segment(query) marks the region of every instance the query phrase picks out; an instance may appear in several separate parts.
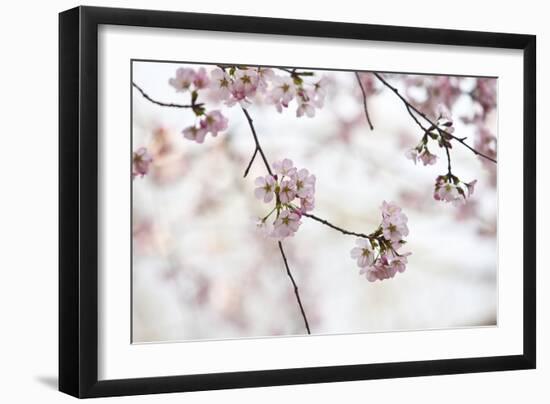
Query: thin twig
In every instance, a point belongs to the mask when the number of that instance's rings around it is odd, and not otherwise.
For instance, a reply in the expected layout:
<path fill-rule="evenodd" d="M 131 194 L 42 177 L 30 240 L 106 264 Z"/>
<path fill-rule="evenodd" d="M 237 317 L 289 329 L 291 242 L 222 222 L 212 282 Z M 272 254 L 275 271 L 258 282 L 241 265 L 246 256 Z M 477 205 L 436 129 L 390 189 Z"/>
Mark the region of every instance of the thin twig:
<path fill-rule="evenodd" d="M 355 72 L 355 75 L 362 93 L 363 97 L 363 103 L 365 115 L 369 126 L 372 131 L 374 128 L 371 121 L 368 110 L 367 105 L 367 95 L 358 72 Z"/>
<path fill-rule="evenodd" d="M 141 93 L 144 98 L 153 103 L 157 105 L 165 107 L 180 108 L 190 108 L 199 107 L 203 105 L 202 103 L 194 104 L 196 105 L 185 104 L 167 103 L 159 101 L 156 100 L 152 98 L 140 87 L 135 83 L 132 82 L 132 86 L 134 87 Z"/>
<path fill-rule="evenodd" d="M 448 174 L 451 175 L 452 175 L 451 164 L 451 159 L 449 149 L 449 147 L 445 145 L 444 147 L 446 152 L 447 159 L 448 165 Z"/>
<path fill-rule="evenodd" d="M 310 328 L 301 300 L 299 293 L 298 288 L 289 267 L 288 263 L 283 247 L 282 242 L 278 241 L 279 250 L 280 250 L 288 276 L 293 284 L 294 289 L 294 293 L 300 309 L 305 325 L 308 334 L 311 334 Z"/>
<path fill-rule="evenodd" d="M 258 138 L 255 128 L 253 124 L 253 121 L 249 113 L 245 108 L 241 107 L 243 112 L 246 117 L 254 139 L 255 145 L 255 151 L 249 165 L 251 165 L 258 151 L 261 156 L 267 171 L 271 175 L 273 175 L 271 168 L 260 144 Z M 246 171 L 245 177 L 247 173 Z"/>
<path fill-rule="evenodd" d="M 259 149 L 257 148 L 259 147 L 255 147 L 254 153 L 253 154 L 245 170 L 243 177 L 246 178 L 251 168 L 252 164 L 254 161 Z"/>
<path fill-rule="evenodd" d="M 373 72 L 374 75 L 388 88 L 398 96 L 405 105 L 409 113 L 413 118 L 418 125 L 425 131 L 426 131 L 415 116 L 414 117 L 413 111 L 420 116 L 429 123 L 432 127 L 437 128 L 439 132 L 443 133 L 447 136 L 457 141 L 474 153 L 474 154 L 484 158 L 497 164 L 497 160 L 480 152 L 466 143 L 464 138 L 460 138 L 440 128 L 430 119 L 426 115 L 426 114 L 419 110 L 401 95 L 398 90 L 387 82 L 379 73 Z"/>
<path fill-rule="evenodd" d="M 301 215 L 309 218 L 329 227 L 342 233 L 346 235 L 350 235 L 370 239 L 374 237 L 371 235 L 367 235 L 363 233 L 359 233 L 347 230 L 333 224 L 325 219 L 323 219 L 315 215 L 310 213 L 302 212 Z"/>

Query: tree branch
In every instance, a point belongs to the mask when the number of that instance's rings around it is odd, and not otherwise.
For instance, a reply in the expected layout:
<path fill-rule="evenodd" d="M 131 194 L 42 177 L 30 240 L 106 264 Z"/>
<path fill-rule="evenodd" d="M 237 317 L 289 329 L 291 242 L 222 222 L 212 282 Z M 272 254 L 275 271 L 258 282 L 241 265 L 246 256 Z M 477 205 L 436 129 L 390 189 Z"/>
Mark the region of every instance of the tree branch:
<path fill-rule="evenodd" d="M 355 75 L 362 93 L 363 97 L 363 103 L 365 115 L 369 126 L 372 131 L 374 128 L 370 119 L 370 118 L 367 106 L 367 95 L 362 83 L 358 72 L 355 72 Z"/>
<path fill-rule="evenodd" d="M 244 177 L 246 177 L 251 166 L 257 154 L 260 153 L 266 169 L 270 175 L 273 175 L 271 168 L 269 164 L 262 148 L 261 148 L 255 128 L 253 124 L 253 120 L 248 112 L 245 108 L 241 107 L 243 112 L 246 117 L 254 139 L 255 145 L 255 150 L 248 166 L 245 172 Z"/>
<path fill-rule="evenodd" d="M 273 176 L 273 173 L 261 146 L 251 117 L 248 111 L 244 108 L 241 109 L 246 117 L 254 139 L 255 145 L 255 150 L 245 172 L 244 176 L 246 177 L 255 158 L 258 153 L 261 155 L 263 162 L 268 173 Z M 282 242 L 278 242 L 279 249 L 283 259 L 287 273 L 291 281 L 294 288 L 294 293 L 300 309 L 306 328 L 308 334 L 311 334 L 308 321 L 301 300 L 298 289 L 289 266 L 283 247 Z"/>
<path fill-rule="evenodd" d="M 245 170 L 243 177 L 246 178 L 250 170 L 253 163 L 258 152 L 258 148 L 256 147 L 252 156 Z"/>
<path fill-rule="evenodd" d="M 426 121 L 433 127 L 437 129 L 440 133 L 444 133 L 448 137 L 453 139 L 460 143 L 474 153 L 474 154 L 484 158 L 497 164 L 497 160 L 480 152 L 466 143 L 464 138 L 460 138 L 440 128 L 430 119 L 423 112 L 419 110 L 400 94 L 398 90 L 387 82 L 379 73 L 373 72 L 373 73 L 382 83 L 399 97 L 406 107 L 409 113 L 413 118 L 418 125 L 426 132 L 426 130 L 420 123 L 416 117 L 414 116 L 413 111 L 420 116 Z"/>
<path fill-rule="evenodd" d="M 132 82 L 132 86 L 138 90 L 142 95 L 144 98 L 153 103 L 157 105 L 165 107 L 180 108 L 189 108 L 191 109 L 198 106 L 199 107 L 203 105 L 202 103 L 194 104 L 196 105 L 186 104 L 167 103 L 159 101 L 158 101 L 152 98 L 140 87 L 136 84 L 137 83 Z"/>
<path fill-rule="evenodd" d="M 310 213 L 302 212 L 301 215 L 309 218 L 329 227 L 342 233 L 342 234 L 355 236 L 358 237 L 370 239 L 374 237 L 371 235 L 367 235 L 363 233 L 359 233 L 347 230 L 340 227 L 331 223 L 330 222 L 315 215 Z"/>
<path fill-rule="evenodd" d="M 446 152 L 447 159 L 448 165 L 448 174 L 451 175 L 452 175 L 451 163 L 451 159 L 449 149 L 449 147 L 445 145 L 444 147 Z"/>
<path fill-rule="evenodd" d="M 299 293 L 298 288 L 289 267 L 288 263 L 283 247 L 282 242 L 278 240 L 279 249 L 283 259 L 287 274 L 291 281 L 293 285 L 294 289 L 294 293 L 300 309 L 302 316 L 308 334 L 311 334 L 310 328 L 301 300 Z"/>

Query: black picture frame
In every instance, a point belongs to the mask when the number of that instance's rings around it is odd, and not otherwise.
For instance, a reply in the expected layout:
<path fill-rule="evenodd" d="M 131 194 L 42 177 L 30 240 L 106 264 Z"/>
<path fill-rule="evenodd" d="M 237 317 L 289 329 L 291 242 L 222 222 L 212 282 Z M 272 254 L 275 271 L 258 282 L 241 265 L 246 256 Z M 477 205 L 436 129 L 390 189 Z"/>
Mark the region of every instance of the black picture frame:
<path fill-rule="evenodd" d="M 536 36 L 526 35 L 344 23 L 159 11 L 86 7 L 78 7 L 59 14 L 59 387 L 61 391 L 80 398 L 283 385 L 494 371 L 536 368 L 536 160 Z M 163 28 L 170 28 L 380 41 L 518 49 L 523 51 L 524 70 L 523 109 L 523 179 L 524 226 L 523 241 L 523 350 L 522 355 L 472 358 L 255 371 L 100 381 L 98 377 L 98 84 L 98 27 L 102 24 Z"/>

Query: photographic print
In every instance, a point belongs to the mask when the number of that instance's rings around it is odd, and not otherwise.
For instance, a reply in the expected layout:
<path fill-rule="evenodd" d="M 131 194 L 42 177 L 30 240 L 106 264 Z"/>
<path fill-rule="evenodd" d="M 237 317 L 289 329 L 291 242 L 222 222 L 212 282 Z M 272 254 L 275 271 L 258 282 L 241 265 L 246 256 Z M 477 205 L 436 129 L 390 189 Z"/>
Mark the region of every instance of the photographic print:
<path fill-rule="evenodd" d="M 132 205 L 132 343 L 143 343 L 423 330 L 497 326 L 497 315 L 497 199 L 497 78 L 456 76 L 422 72 L 349 71 L 307 67 L 212 64 L 157 60 L 131 60 L 131 159 Z"/>

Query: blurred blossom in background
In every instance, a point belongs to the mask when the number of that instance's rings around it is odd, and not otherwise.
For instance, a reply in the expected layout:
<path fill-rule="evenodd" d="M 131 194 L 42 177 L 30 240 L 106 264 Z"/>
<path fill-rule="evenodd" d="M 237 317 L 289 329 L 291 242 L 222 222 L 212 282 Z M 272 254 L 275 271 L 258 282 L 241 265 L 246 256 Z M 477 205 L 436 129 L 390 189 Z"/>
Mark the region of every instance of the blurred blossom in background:
<path fill-rule="evenodd" d="M 371 73 L 359 73 L 374 130 L 369 130 L 363 106 L 363 95 L 355 72 L 317 70 L 303 81 L 323 79 L 324 102 L 310 118 L 306 107 L 298 118 L 296 100 L 278 113 L 278 106 L 262 97 L 251 97 L 247 106 L 269 163 L 287 158 L 316 175 L 315 214 L 351 231 L 368 234 L 379 226 L 382 201 L 395 201 L 408 217 L 409 234 L 404 249 L 411 252 L 406 271 L 383 281 L 369 282 L 349 255 L 357 237 L 345 235 L 304 217 L 297 233 L 283 241 L 288 261 L 298 287 L 313 335 L 490 326 L 497 324 L 497 166 L 454 141 L 451 151 L 453 173 L 465 182 L 476 180 L 474 194 L 459 206 L 433 199 L 435 177 L 448 173 L 445 149 L 430 144 L 430 152 L 439 157 L 433 165 L 412 162 L 409 151 L 418 145 L 423 135 L 400 100 Z M 272 208 L 254 196 L 254 178 L 267 174 L 261 159 L 257 156 L 246 179 L 242 175 L 256 147 L 240 104 L 229 107 L 208 92 L 201 92 L 197 101 L 203 103 L 207 111 L 219 110 L 227 120 L 227 129 L 199 143 L 183 136 L 182 131 L 199 122 L 192 110 L 158 106 L 133 89 L 132 149 L 139 160 L 133 171 L 133 343 L 295 335 L 305 334 L 303 320 L 276 241 L 259 235 L 254 222 Z M 435 121 L 443 105 L 453 119 L 454 134 L 485 154 L 496 158 L 496 79 L 441 76 L 384 74 L 384 78 L 413 104 Z M 183 67 L 209 76 L 216 66 L 133 61 L 133 81 L 154 100 L 188 104 L 191 96 L 168 82 Z"/>

